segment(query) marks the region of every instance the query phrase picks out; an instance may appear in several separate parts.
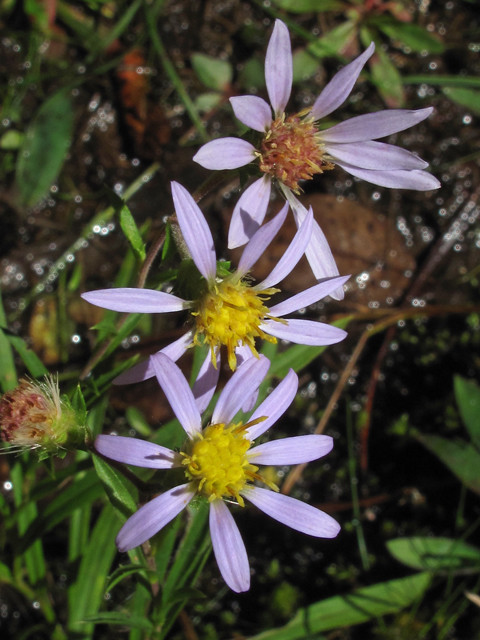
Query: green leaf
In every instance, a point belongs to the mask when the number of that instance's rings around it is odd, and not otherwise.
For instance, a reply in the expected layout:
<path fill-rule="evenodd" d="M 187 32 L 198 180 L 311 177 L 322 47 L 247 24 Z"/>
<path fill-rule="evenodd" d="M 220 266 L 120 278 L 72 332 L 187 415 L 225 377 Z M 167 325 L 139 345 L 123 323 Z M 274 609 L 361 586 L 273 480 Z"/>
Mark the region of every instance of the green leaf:
<path fill-rule="evenodd" d="M 309 79 L 318 71 L 320 64 L 317 58 L 313 56 L 304 48 L 295 51 L 293 55 L 293 83 L 302 82 Z"/>
<path fill-rule="evenodd" d="M 27 130 L 26 135 L 18 156 L 16 171 L 16 186 L 21 202 L 28 206 L 33 206 L 48 192 L 51 185 L 57 177 L 63 164 L 66 153 L 70 145 L 72 136 L 74 117 L 73 109 L 69 95 L 66 90 L 61 90 L 44 103 L 37 112 Z"/>
<path fill-rule="evenodd" d="M 296 373 L 306 366 L 320 355 L 327 347 L 323 346 L 315 347 L 304 345 L 294 345 L 283 352 L 275 356 L 272 362 L 269 372 L 269 376 L 276 376 L 282 379 L 287 373 L 291 367 Z M 345 329 L 353 316 L 348 316 L 331 324 L 340 328 Z"/>
<path fill-rule="evenodd" d="M 248 91 L 265 87 L 264 64 L 258 58 L 252 58 L 246 62 L 239 74 L 239 82 L 242 87 Z"/>
<path fill-rule="evenodd" d="M 120 210 L 119 215 L 120 225 L 125 235 L 131 246 L 136 259 L 141 263 L 146 259 L 146 249 L 139 230 L 131 213 L 127 205 L 123 204 Z"/>
<path fill-rule="evenodd" d="M 25 551 L 37 540 L 41 538 L 44 534 L 73 513 L 78 508 L 103 496 L 103 491 L 102 486 L 93 470 L 90 470 L 79 480 L 63 490 L 56 498 L 43 508 L 41 513 L 30 525 L 21 539 L 19 544 L 21 551 Z"/>
<path fill-rule="evenodd" d="M 112 562 L 116 552 L 114 540 L 119 528 L 118 518 L 111 506 L 107 503 L 96 522 L 81 562 L 77 579 L 75 583 L 69 588 L 69 617 L 68 628 L 75 640 L 91 640 L 94 627 L 93 623 L 85 623 L 86 618 L 97 615 L 104 601 L 105 586 Z"/>
<path fill-rule="evenodd" d="M 379 48 L 375 53 L 370 62 L 370 66 L 372 75 L 372 80 L 378 89 L 387 106 L 391 108 L 398 108 L 404 106 L 405 102 L 403 90 L 403 85 L 401 76 L 397 69 L 390 60 L 387 54 Z"/>
<path fill-rule="evenodd" d="M 134 513 L 137 509 L 138 496 L 135 487 L 118 471 L 101 458 L 94 454 L 93 459 L 95 468 L 108 496 L 109 500 L 123 522 Z"/>
<path fill-rule="evenodd" d="M 197 110 L 202 113 L 206 113 L 212 110 L 220 104 L 223 96 L 222 93 L 213 91 L 200 94 L 195 99 L 194 103 Z"/>
<path fill-rule="evenodd" d="M 0 148 L 4 150 L 14 150 L 18 149 L 21 145 L 24 139 L 24 134 L 20 132 L 13 130 L 8 130 L 0 139 Z"/>
<path fill-rule="evenodd" d="M 480 91 L 463 88 L 447 88 L 449 87 L 443 89 L 443 93 L 456 103 L 466 108 L 476 115 L 480 115 Z"/>
<path fill-rule="evenodd" d="M 87 414 L 87 409 L 84 397 L 79 383 L 77 385 L 75 392 L 72 398 L 72 406 L 76 413 L 78 422 L 83 425 L 86 424 Z"/>
<path fill-rule="evenodd" d="M 447 538 L 412 537 L 395 539 L 387 542 L 387 547 L 389 551 L 397 560 L 414 569 L 431 570 L 456 570 L 477 568 L 480 572 L 480 550 L 461 541 Z"/>
<path fill-rule="evenodd" d="M 399 41 L 410 48 L 412 51 L 419 52 L 426 51 L 432 53 L 442 53 L 444 50 L 444 44 L 419 25 L 386 19 L 387 20 L 379 20 L 375 21 L 378 27 L 385 35 L 393 40 Z"/>
<path fill-rule="evenodd" d="M 253 637 L 251 640 L 303 640 L 324 631 L 360 624 L 387 614 L 395 613 L 410 605 L 420 598 L 429 585 L 431 577 L 429 573 L 425 572 L 409 577 L 376 584 L 371 586 L 359 589 L 348 595 L 332 597 L 314 604 L 304 609 L 300 609 L 292 620 L 284 627 L 270 630 Z"/>
<path fill-rule="evenodd" d="M 404 84 L 428 84 L 432 85 L 465 88 L 480 88 L 480 77 L 464 76 L 452 76 L 444 75 L 446 76 L 431 74 L 416 74 L 418 75 L 403 76 L 402 80 Z"/>
<path fill-rule="evenodd" d="M 194 53 L 191 57 L 192 66 L 201 82 L 208 88 L 214 90 L 224 92 L 231 83 L 233 75 L 233 70 L 232 66 L 228 61 L 222 60 L 200 53 Z"/>
<path fill-rule="evenodd" d="M 14 389 L 18 384 L 18 380 L 11 344 L 8 339 L 3 330 L 0 330 L 0 389 L 4 392 Z M 0 288 L 0 328 L 4 328 L 7 326 Z"/>
<path fill-rule="evenodd" d="M 7 565 L 2 562 L 0 562 L 0 583 L 4 583 L 11 584 L 13 583 L 13 577 L 11 571 Z"/>
<path fill-rule="evenodd" d="M 476 493 L 480 494 L 480 476 L 479 472 L 480 464 L 480 455 L 476 448 L 462 440 L 447 439 L 442 437 L 430 435 L 417 435 L 418 439 L 444 463 L 466 486 Z"/>
<path fill-rule="evenodd" d="M 166 579 L 163 591 L 161 617 L 162 626 L 161 639 L 165 638 L 179 613 L 184 608 L 190 592 L 186 592 L 185 598 L 178 600 L 179 589 L 193 586 L 205 563 L 211 551 L 211 545 L 208 522 L 209 506 L 204 502 L 200 502 L 197 507 L 189 507 L 191 518 L 190 524 L 177 552 L 173 565 Z"/>
<path fill-rule="evenodd" d="M 321 37 L 315 42 L 308 45 L 307 50 L 311 53 L 319 57 L 334 56 L 338 55 L 349 43 L 356 35 L 357 26 L 355 21 L 349 20 L 328 32 L 327 34 Z"/>
<path fill-rule="evenodd" d="M 8 340 L 17 352 L 33 378 L 39 378 L 49 373 L 47 368 L 44 365 L 35 352 L 28 348 L 24 340 L 7 330 L 3 330 Z"/>
<path fill-rule="evenodd" d="M 137 408 L 132 406 L 128 406 L 125 412 L 125 416 L 127 421 L 129 425 L 139 433 L 143 438 L 148 438 L 152 435 L 153 431 L 152 429 L 146 420 L 142 412 Z"/>
<path fill-rule="evenodd" d="M 131 563 L 126 565 L 122 565 L 119 567 L 109 576 L 105 589 L 108 592 L 112 590 L 115 586 L 128 576 L 133 575 L 139 573 L 144 577 L 149 573 L 153 577 L 156 575 L 154 571 L 149 572 L 146 567 L 138 564 Z"/>
<path fill-rule="evenodd" d="M 454 388 L 456 401 L 460 411 L 462 419 L 468 431 L 473 443 L 480 448 L 480 387 L 474 381 L 463 378 L 459 376 L 455 376 L 454 381 Z"/>
<path fill-rule="evenodd" d="M 135 628 L 147 631 L 153 631 L 153 625 L 146 617 L 137 617 L 131 616 L 117 612 L 104 612 L 93 616 L 88 616 L 84 618 L 84 622 L 90 622 L 96 624 L 118 625 L 125 626 L 129 628 Z"/>
<path fill-rule="evenodd" d="M 311 12 L 320 12 L 340 10 L 343 6 L 342 3 L 335 0 L 274 0 L 274 4 L 278 7 L 292 13 L 297 13 L 299 14 Z"/>

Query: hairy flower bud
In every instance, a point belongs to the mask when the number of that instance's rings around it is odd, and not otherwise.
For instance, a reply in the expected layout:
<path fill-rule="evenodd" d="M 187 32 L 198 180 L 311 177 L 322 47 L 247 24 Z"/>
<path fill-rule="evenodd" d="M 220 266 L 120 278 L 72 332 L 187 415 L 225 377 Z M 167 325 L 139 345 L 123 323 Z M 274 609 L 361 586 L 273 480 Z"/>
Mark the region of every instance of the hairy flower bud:
<path fill-rule="evenodd" d="M 14 450 L 31 449 L 41 449 L 40 457 L 44 458 L 51 454 L 61 455 L 67 450 L 76 448 L 85 438 L 84 416 L 78 415 L 65 396 L 61 397 L 59 392 L 58 381 L 51 377 L 46 377 L 44 382 L 22 380 L 17 388 L 4 394 L 0 401 L 0 432 L 2 440 L 10 444 Z"/>

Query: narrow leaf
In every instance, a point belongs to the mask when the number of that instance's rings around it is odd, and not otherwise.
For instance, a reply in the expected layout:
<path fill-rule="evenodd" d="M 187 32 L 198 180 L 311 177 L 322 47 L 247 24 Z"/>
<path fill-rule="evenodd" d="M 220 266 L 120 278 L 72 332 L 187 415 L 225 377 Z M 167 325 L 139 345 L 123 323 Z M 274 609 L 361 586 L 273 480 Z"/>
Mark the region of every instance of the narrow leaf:
<path fill-rule="evenodd" d="M 480 116 L 480 91 L 476 91 L 471 89 L 461 88 L 444 88 L 443 91 L 452 101 L 466 108 L 473 113 Z"/>
<path fill-rule="evenodd" d="M 410 577 L 390 581 L 359 589 L 349 595 L 332 597 L 319 602 L 297 612 L 296 616 L 285 627 L 270 630 L 253 637 L 251 640 L 302 640 L 315 634 L 333 629 L 357 625 L 390 613 L 395 613 L 410 605 L 423 595 L 430 582 L 430 573 L 421 573 Z"/>
<path fill-rule="evenodd" d="M 27 130 L 25 139 L 19 153 L 16 170 L 16 186 L 21 202 L 28 206 L 33 206 L 48 192 L 51 185 L 57 177 L 63 164 L 66 152 L 70 145 L 73 127 L 73 109 L 69 95 L 66 90 L 61 90 L 44 103 L 37 112 Z"/>
<path fill-rule="evenodd" d="M 480 463 L 480 455 L 476 448 L 462 440 L 447 439 L 442 437 L 430 435 L 417 435 L 418 439 L 446 465 L 454 475 L 469 488 L 480 495 L 480 477 L 479 473 Z"/>
<path fill-rule="evenodd" d="M 146 249 L 139 230 L 131 213 L 127 205 L 123 204 L 120 211 L 119 216 L 120 224 L 123 231 L 132 248 L 133 251 L 136 258 L 139 262 L 144 262 L 146 255 Z"/>
<path fill-rule="evenodd" d="M 118 471 L 97 455 L 93 455 L 93 460 L 96 471 L 104 487 L 110 501 L 115 510 L 123 522 L 134 513 L 137 509 L 138 496 L 135 487 Z"/>
<path fill-rule="evenodd" d="M 200 53 L 194 53 L 191 57 L 192 65 L 199 79 L 207 88 L 218 91 L 225 91 L 231 83 L 233 75 L 233 69 L 231 64 L 227 61 L 216 58 Z"/>
<path fill-rule="evenodd" d="M 399 561 L 414 569 L 433 570 L 452 570 L 467 569 L 471 570 L 475 568 L 480 572 L 480 550 L 461 541 L 445 538 L 413 537 L 409 538 L 398 538 L 387 542 L 387 547 L 390 553 Z"/>

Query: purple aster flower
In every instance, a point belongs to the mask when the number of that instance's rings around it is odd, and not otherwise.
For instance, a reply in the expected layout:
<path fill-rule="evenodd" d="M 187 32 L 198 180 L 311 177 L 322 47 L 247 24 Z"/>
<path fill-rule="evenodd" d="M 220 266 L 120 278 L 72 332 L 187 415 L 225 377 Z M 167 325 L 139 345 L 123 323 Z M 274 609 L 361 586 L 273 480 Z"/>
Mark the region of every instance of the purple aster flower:
<path fill-rule="evenodd" d="M 240 246 L 249 240 L 253 229 L 259 228 L 265 216 L 270 196 L 272 179 L 276 181 L 290 203 L 298 226 L 303 221 L 305 211 L 293 194 L 300 191 L 299 182 L 338 165 L 354 176 L 381 186 L 419 190 L 437 189 L 440 185 L 437 179 L 423 170 L 428 164 L 414 154 L 395 146 L 374 141 L 413 126 L 428 117 L 434 109 L 380 111 L 355 117 L 322 131 L 317 127 L 317 122 L 337 109 L 348 97 L 364 65 L 374 51 L 374 43 L 360 56 L 337 73 L 324 89 L 312 107 L 287 118 L 284 112 L 291 93 L 292 79 L 292 56 L 289 32 L 285 24 L 277 18 L 267 50 L 265 64 L 266 84 L 271 106 L 258 96 L 234 97 L 230 99 L 235 115 L 242 123 L 264 135 L 257 147 L 242 139 L 228 137 L 214 140 L 202 146 L 194 157 L 195 161 L 207 169 L 235 169 L 256 161 L 265 175 L 253 183 L 241 196 L 233 212 L 229 241 L 229 248 Z M 315 222 L 311 241 L 306 253 L 315 276 L 321 278 L 338 274 L 333 263 L 317 259 L 327 241 Z M 342 290 L 336 292 L 336 297 L 342 297 Z"/>
<path fill-rule="evenodd" d="M 210 504 L 210 529 L 214 553 L 222 576 L 232 591 L 243 592 L 250 588 L 250 576 L 248 558 L 240 533 L 224 500 L 244 506 L 244 498 L 273 518 L 300 532 L 316 537 L 334 538 L 341 528 L 334 519 L 317 509 L 278 492 L 278 488 L 260 475 L 258 465 L 292 465 L 316 460 L 330 452 L 333 446 L 333 438 L 323 435 L 306 435 L 267 442 L 252 448 L 252 441 L 265 433 L 288 408 L 297 393 L 298 379 L 293 369 L 260 406 L 255 411 L 247 423 L 232 422 L 240 409 L 245 397 L 255 395 L 271 364 L 264 356 L 247 361 L 232 377 L 221 392 L 209 425 L 202 429 L 201 413 L 186 380 L 177 365 L 164 354 L 160 353 L 150 357 L 156 376 L 187 436 L 186 444 L 179 453 L 159 445 L 127 437 L 99 435 L 94 446 L 102 455 L 125 464 L 154 469 L 182 468 L 187 482 L 156 497 L 132 515 L 119 532 L 115 542 L 120 551 L 127 551 L 141 544 L 154 535 L 184 509 L 195 496 L 204 496 Z M 261 482 L 274 490 L 254 486 L 253 481 Z"/>
<path fill-rule="evenodd" d="M 190 345 L 208 344 L 211 352 L 211 367 L 205 364 L 205 384 L 210 387 L 217 365 L 220 347 L 226 345 L 230 368 L 235 371 L 238 356 L 241 361 L 257 355 L 255 341 L 258 337 L 275 343 L 278 338 L 305 345 L 329 345 L 341 341 L 346 335 L 345 331 L 323 323 L 302 319 L 285 319 L 285 316 L 314 303 L 341 287 L 349 276 L 328 278 L 314 286 L 276 305 L 268 307 L 267 302 L 271 296 L 279 291 L 275 286 L 290 273 L 305 252 L 312 233 L 313 211 L 305 212 L 305 217 L 290 245 L 269 276 L 257 285 L 253 285 L 249 272 L 273 239 L 283 223 L 288 210 L 288 202 L 273 219 L 255 232 L 246 246 L 236 270 L 225 277 L 217 277 L 217 262 L 213 239 L 205 218 L 190 194 L 180 184 L 172 182 L 172 192 L 177 218 L 186 244 L 194 262 L 203 278 L 196 300 L 185 300 L 170 293 L 154 290 L 127 288 L 98 290 L 83 294 L 83 298 L 94 305 L 120 312 L 162 313 L 184 310 L 190 311 L 192 327 L 178 340 L 161 351 L 176 362 Z M 134 367 L 117 378 L 116 384 L 139 382 L 155 375 L 152 363 L 148 361 Z M 328 261 L 328 243 L 323 251 Z"/>

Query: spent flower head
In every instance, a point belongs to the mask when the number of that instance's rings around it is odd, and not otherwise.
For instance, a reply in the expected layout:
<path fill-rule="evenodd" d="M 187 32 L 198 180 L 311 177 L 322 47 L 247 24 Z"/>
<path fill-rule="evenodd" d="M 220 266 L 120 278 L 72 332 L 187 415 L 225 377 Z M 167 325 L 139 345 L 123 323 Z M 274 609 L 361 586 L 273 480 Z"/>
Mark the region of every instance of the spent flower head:
<path fill-rule="evenodd" d="M 297 392 L 298 379 L 293 369 L 256 410 L 245 425 L 235 419 L 246 397 L 255 395 L 271 364 L 264 356 L 247 361 L 232 377 L 221 392 L 209 424 L 203 428 L 200 411 L 195 398 L 178 366 L 164 354 L 159 353 L 150 358 L 157 378 L 187 436 L 187 441 L 179 453 L 153 443 L 119 436 L 99 435 L 94 446 L 102 455 L 126 464 L 154 469 L 183 468 L 186 482 L 156 497 L 137 511 L 124 525 L 117 536 L 116 543 L 120 551 L 127 551 L 141 544 L 154 535 L 184 509 L 195 496 L 202 496 L 208 501 L 210 510 L 210 529 L 214 553 L 222 576 L 233 591 L 242 592 L 250 588 L 250 575 L 248 559 L 240 533 L 225 502 L 233 502 L 242 507 L 248 500 L 273 518 L 296 530 L 317 537 L 334 538 L 341 528 L 334 519 L 317 509 L 290 497 L 278 493 L 278 488 L 258 472 L 261 465 L 289 465 L 308 462 L 326 455 L 333 447 L 332 437 L 322 435 L 308 435 L 275 440 L 252 447 L 253 441 L 265 433 L 289 407 Z M 254 486 L 255 481 L 270 488 Z"/>
<path fill-rule="evenodd" d="M 243 193 L 233 212 L 229 240 L 229 248 L 240 246 L 249 240 L 253 229 L 262 223 L 268 206 L 272 181 L 276 183 L 290 203 L 298 227 L 302 222 L 306 213 L 294 195 L 300 192 L 299 183 L 338 165 L 353 175 L 380 186 L 421 190 L 437 189 L 440 185 L 437 179 L 423 170 L 428 164 L 412 153 L 398 147 L 375 141 L 415 125 L 429 116 L 433 109 L 407 110 L 387 110 L 355 117 L 324 130 L 320 128 L 319 121 L 341 106 L 350 93 L 364 65 L 374 51 L 373 42 L 364 53 L 337 73 L 324 89 L 313 105 L 296 114 L 287 116 L 285 110 L 291 93 L 293 70 L 290 36 L 286 25 L 280 20 L 276 20 L 267 50 L 265 64 L 265 79 L 271 106 L 259 96 L 245 96 L 229 98 L 235 115 L 242 123 L 261 134 L 256 145 L 242 139 L 226 137 L 214 140 L 202 146 L 194 157 L 196 162 L 208 169 L 236 169 L 255 161 L 263 176 L 257 180 Z M 325 242 L 316 222 L 306 254 L 316 278 L 336 275 L 331 264 L 325 265 L 317 256 Z M 337 297 L 343 297 L 340 290 Z"/>
<path fill-rule="evenodd" d="M 60 455 L 67 450 L 74 449 L 84 441 L 85 435 L 85 425 L 82 418 L 71 405 L 65 396 L 60 396 L 57 379 L 47 375 L 44 382 L 34 381 L 23 379 L 15 389 L 4 394 L 0 400 L 0 431 L 2 440 L 11 445 L 6 451 L 20 451 L 28 449 L 38 449 L 41 459 L 52 454 Z"/>
<path fill-rule="evenodd" d="M 288 202 L 275 217 L 256 231 L 245 248 L 236 270 L 226 275 L 218 275 L 213 238 L 205 218 L 192 197 L 180 184 L 172 182 L 172 191 L 175 208 L 180 228 L 195 265 L 202 276 L 195 299 L 186 300 L 169 293 L 154 290 L 123 288 L 93 291 L 82 295 L 88 302 L 107 309 L 123 312 L 159 313 L 186 310 L 190 312 L 191 328 L 185 335 L 161 351 L 175 361 L 192 345 L 207 344 L 210 348 L 212 365 L 216 369 L 221 345 L 227 348 L 229 366 L 233 371 L 237 366 L 237 357 L 242 361 L 258 354 L 256 348 L 256 338 L 276 342 L 277 338 L 312 346 L 333 344 L 342 340 L 346 335 L 345 331 L 323 323 L 304 319 L 286 319 L 285 316 L 314 303 L 341 287 L 348 277 L 330 278 L 278 304 L 269 306 L 269 298 L 280 290 L 275 286 L 290 273 L 303 255 L 311 237 L 314 213 L 309 211 L 287 250 L 269 275 L 261 282 L 255 285 L 248 273 L 267 248 L 284 222 L 288 209 Z M 147 361 L 124 373 L 115 380 L 119 384 L 137 382 L 155 376 L 153 365 Z M 325 260 L 329 260 L 327 243 L 324 253 Z"/>

